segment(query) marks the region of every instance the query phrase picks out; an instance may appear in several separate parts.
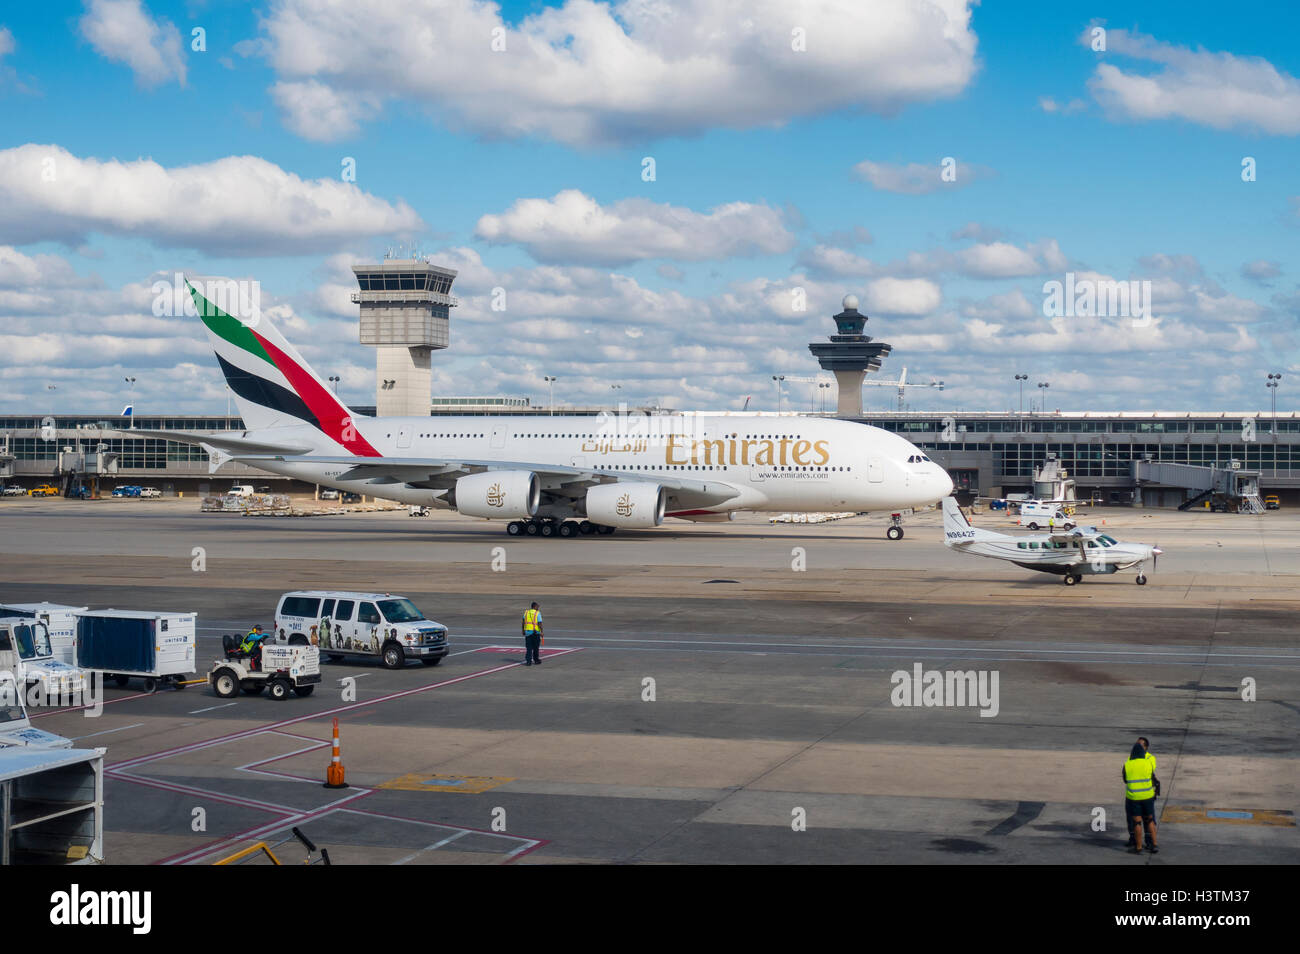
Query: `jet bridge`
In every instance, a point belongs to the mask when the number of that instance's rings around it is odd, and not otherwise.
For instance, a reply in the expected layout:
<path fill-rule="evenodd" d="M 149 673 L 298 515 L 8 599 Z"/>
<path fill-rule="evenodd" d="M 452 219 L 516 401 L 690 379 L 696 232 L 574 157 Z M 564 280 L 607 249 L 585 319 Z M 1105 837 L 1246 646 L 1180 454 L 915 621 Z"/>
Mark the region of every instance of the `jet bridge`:
<path fill-rule="evenodd" d="M 1150 507 L 1176 506 L 1181 510 L 1187 510 L 1205 501 L 1220 501 L 1230 509 L 1240 512 L 1262 513 L 1263 507 L 1259 495 L 1259 471 L 1242 469 L 1238 466 L 1208 467 L 1178 463 L 1141 460 L 1132 462 L 1134 482 L 1138 489 L 1141 503 Z"/>

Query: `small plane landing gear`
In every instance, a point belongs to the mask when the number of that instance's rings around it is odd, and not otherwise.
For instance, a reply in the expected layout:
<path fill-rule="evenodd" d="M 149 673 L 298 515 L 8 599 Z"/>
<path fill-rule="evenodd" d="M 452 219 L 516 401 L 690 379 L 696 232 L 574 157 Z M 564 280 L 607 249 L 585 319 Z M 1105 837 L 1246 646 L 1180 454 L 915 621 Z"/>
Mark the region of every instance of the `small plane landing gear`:
<path fill-rule="evenodd" d="M 1135 582 L 1139 585 L 1145 585 L 1147 582 L 1147 578 L 1144 574 L 1139 574 L 1136 578 Z"/>
<path fill-rule="evenodd" d="M 904 530 L 902 526 L 902 519 L 900 513 L 895 513 L 891 515 L 891 524 L 887 531 L 887 538 L 894 541 L 904 538 Z"/>
<path fill-rule="evenodd" d="M 1072 586 L 1077 584 L 1082 581 L 1082 576 L 1078 574 L 1068 573 L 1063 576 L 1063 583 L 1068 586 Z"/>

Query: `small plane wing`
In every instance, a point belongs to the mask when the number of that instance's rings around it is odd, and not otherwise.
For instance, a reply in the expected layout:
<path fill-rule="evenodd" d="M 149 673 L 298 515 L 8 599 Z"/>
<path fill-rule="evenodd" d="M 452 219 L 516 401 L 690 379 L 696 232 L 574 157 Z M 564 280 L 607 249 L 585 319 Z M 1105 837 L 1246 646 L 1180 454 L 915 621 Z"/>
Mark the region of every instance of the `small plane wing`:
<path fill-rule="evenodd" d="M 461 476 L 486 471 L 515 470 L 532 471 L 542 478 L 544 491 L 561 496 L 579 496 L 591 485 L 614 482 L 652 482 L 673 492 L 675 496 L 694 505 L 717 505 L 740 495 L 740 490 L 728 483 L 714 480 L 698 480 L 668 476 L 635 476 L 620 472 L 530 462 L 442 458 L 346 457 L 282 454 L 240 454 L 233 455 L 239 462 L 255 465 L 260 461 L 346 466 L 336 478 L 340 480 L 366 480 L 377 485 L 400 483 L 431 487 L 449 487 Z"/>

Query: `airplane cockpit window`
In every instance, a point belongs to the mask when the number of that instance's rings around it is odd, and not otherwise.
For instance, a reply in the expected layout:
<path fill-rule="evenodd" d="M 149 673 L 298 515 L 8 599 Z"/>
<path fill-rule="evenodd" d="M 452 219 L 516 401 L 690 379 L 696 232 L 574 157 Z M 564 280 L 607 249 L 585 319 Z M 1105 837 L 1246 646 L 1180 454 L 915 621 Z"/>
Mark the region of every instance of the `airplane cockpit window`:
<path fill-rule="evenodd" d="M 1116 545 L 1117 541 L 1106 535 L 1102 535 L 1097 539 L 1106 547 Z"/>

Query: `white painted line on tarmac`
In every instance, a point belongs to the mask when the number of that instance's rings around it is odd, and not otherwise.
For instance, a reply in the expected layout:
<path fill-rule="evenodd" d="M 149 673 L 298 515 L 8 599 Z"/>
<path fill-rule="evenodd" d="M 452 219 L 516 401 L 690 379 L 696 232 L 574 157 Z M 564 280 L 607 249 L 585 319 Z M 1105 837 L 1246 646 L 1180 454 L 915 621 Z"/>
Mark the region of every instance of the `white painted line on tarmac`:
<path fill-rule="evenodd" d="M 1234 659 L 1239 658 L 1300 660 L 1300 654 L 1227 653 L 1208 653 L 1198 649 L 1179 651 L 1131 651 L 1100 648 L 1065 650 L 1037 649 L 1015 649 L 996 647 L 894 645 L 890 644 L 874 645 L 851 643 L 828 644 L 822 643 L 784 643 L 766 642 L 757 637 L 752 641 L 732 641 L 705 639 L 659 639 L 639 637 L 589 637 L 566 634 L 563 638 L 573 641 L 624 644 L 644 644 L 648 643 L 692 647 L 703 645 L 740 647 L 749 650 L 778 648 L 800 650 L 811 648 L 876 652 L 896 651 L 908 654 L 919 652 L 954 653 L 988 653 L 1095 656 L 1122 656 L 1195 657 L 1199 659 Z M 461 638 L 474 639 L 501 640 L 499 636 L 460 634 Z"/>
<path fill-rule="evenodd" d="M 192 710 L 187 714 L 197 714 L 236 705 L 236 702 L 232 702 L 221 705 L 218 705 L 210 707 L 198 709 L 199 710 Z"/>
<path fill-rule="evenodd" d="M 392 863 L 394 865 L 403 865 L 417 857 L 422 853 L 435 850 L 470 833 L 467 829 L 455 833 L 437 842 L 404 857 Z"/>
<path fill-rule="evenodd" d="M 71 741 L 78 741 L 132 728 L 143 726 L 145 723 L 138 723 L 106 730 L 79 737 L 74 737 Z"/>

